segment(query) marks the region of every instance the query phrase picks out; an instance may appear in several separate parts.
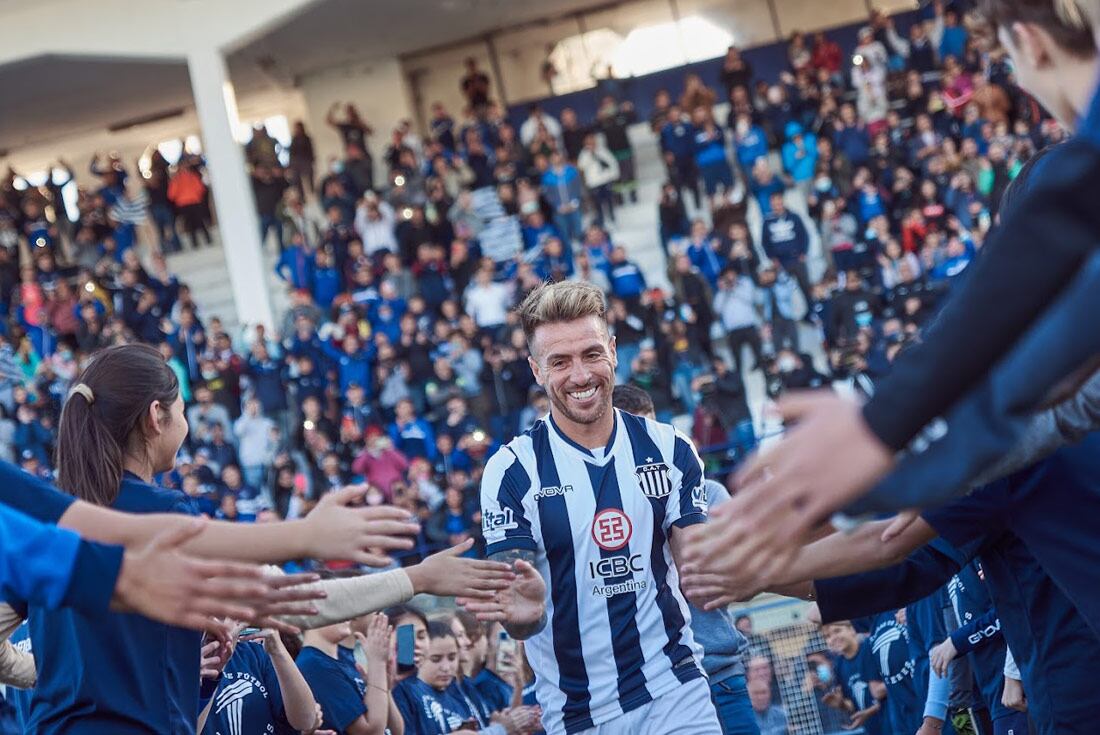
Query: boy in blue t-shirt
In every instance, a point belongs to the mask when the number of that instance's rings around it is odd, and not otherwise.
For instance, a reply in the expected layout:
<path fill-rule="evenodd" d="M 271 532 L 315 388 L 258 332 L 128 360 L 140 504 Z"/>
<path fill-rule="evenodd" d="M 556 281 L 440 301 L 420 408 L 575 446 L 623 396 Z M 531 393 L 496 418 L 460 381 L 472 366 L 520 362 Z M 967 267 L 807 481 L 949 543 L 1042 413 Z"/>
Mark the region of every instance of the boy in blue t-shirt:
<path fill-rule="evenodd" d="M 240 641 L 222 672 L 202 735 L 234 735 L 241 733 L 284 735 L 310 730 L 318 724 L 315 713 L 316 703 L 306 682 L 275 631 L 264 631 L 258 637 Z"/>
<path fill-rule="evenodd" d="M 892 733 L 916 733 L 923 724 L 923 703 L 920 699 L 914 679 L 916 664 L 910 652 L 909 633 L 905 624 L 899 620 L 897 614 L 891 611 L 876 615 L 868 640 L 873 656 L 878 662 L 882 679 L 887 689 L 886 709 Z"/>
<path fill-rule="evenodd" d="M 304 635 L 304 647 L 295 661 L 322 710 L 323 720 L 320 730 L 332 730 L 341 734 L 348 733 L 353 725 L 371 726 L 375 717 L 383 718 L 383 726 L 397 722 L 398 716 L 390 691 L 388 677 L 390 646 L 390 629 L 383 616 L 372 616 L 366 636 L 356 634 L 357 641 L 366 651 L 368 664 L 366 672 L 356 665 L 353 649 L 341 643 L 349 642 L 353 634 L 350 625 L 345 622 L 307 631 Z"/>
<path fill-rule="evenodd" d="M 848 711 L 847 703 L 851 705 L 851 728 L 862 726 L 866 735 L 879 735 L 883 732 L 884 708 L 882 701 L 887 695 L 878 663 L 872 654 L 869 641 L 859 639 L 851 622 L 846 620 L 825 624 L 822 628 L 822 634 L 830 651 L 835 655 L 834 665 L 838 688 L 826 694 L 826 703 Z"/>

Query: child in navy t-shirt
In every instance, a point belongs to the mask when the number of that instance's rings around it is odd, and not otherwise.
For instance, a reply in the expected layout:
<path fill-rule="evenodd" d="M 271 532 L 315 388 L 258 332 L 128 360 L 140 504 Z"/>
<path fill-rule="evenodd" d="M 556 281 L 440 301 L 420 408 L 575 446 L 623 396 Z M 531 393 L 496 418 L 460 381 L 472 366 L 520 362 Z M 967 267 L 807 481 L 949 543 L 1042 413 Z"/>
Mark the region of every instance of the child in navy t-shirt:
<path fill-rule="evenodd" d="M 852 725 L 861 725 L 867 735 L 880 735 L 883 731 L 884 716 L 882 712 L 883 705 L 879 700 L 885 690 L 879 666 L 872 653 L 870 643 L 866 640 L 860 640 L 852 624 L 846 620 L 824 625 L 822 631 L 830 651 L 835 655 L 834 666 L 838 685 L 844 699 L 852 703 Z"/>
<path fill-rule="evenodd" d="M 270 657 L 259 642 L 241 641 L 236 647 L 222 674 L 204 730 L 204 735 L 233 735 L 243 733 L 290 735 L 299 731 L 291 726 L 287 719 L 278 677 Z"/>
<path fill-rule="evenodd" d="M 357 665 L 353 649 L 340 644 L 351 639 L 352 632 L 349 623 L 339 623 L 306 632 L 304 638 L 305 645 L 297 657 L 296 662 L 322 710 L 323 720 L 320 730 L 332 730 L 341 734 L 345 733 L 357 722 L 371 723 L 375 717 L 382 717 L 387 724 L 396 718 L 392 699 L 385 684 L 388 676 L 388 659 L 384 654 L 380 658 L 372 653 L 370 645 L 366 645 L 368 658 L 368 676 L 373 676 L 376 668 L 380 672 L 377 681 L 368 682 Z M 386 695 L 378 701 L 380 711 L 374 711 L 367 707 L 368 693 L 382 691 Z"/>
<path fill-rule="evenodd" d="M 480 728 L 477 717 L 455 684 L 459 663 L 459 648 L 457 640 L 450 626 L 441 622 L 431 622 L 428 626 L 429 645 L 426 654 L 421 660 L 415 677 L 408 678 L 398 684 L 394 692 L 397 707 L 405 722 L 407 731 L 421 735 L 447 735 L 464 727 L 475 731 Z"/>
<path fill-rule="evenodd" d="M 924 703 L 919 696 L 915 681 L 916 663 L 910 652 L 909 632 L 904 622 L 892 611 L 877 615 L 867 641 L 870 645 L 873 656 L 878 662 L 882 679 L 887 689 L 886 708 L 892 731 L 900 733 L 917 732 L 923 724 L 923 711 Z"/>

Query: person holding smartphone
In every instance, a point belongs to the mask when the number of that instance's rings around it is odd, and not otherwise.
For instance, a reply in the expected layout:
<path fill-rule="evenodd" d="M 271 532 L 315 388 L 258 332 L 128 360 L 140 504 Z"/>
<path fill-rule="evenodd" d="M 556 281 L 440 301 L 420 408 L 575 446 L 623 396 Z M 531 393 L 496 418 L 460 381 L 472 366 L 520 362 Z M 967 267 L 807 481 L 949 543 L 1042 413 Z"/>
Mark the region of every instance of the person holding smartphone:
<path fill-rule="evenodd" d="M 370 615 L 366 633 L 353 633 L 350 623 L 340 623 L 308 631 L 304 635 L 304 646 L 296 660 L 298 668 L 312 691 L 322 711 L 321 730 L 329 730 L 342 735 L 405 735 L 405 722 L 395 705 L 390 686 L 391 668 L 392 630 L 383 614 Z M 366 654 L 366 669 L 356 663 L 354 650 L 346 645 L 354 640 Z"/>
<path fill-rule="evenodd" d="M 396 650 L 396 680 L 399 682 L 416 675 L 417 667 L 427 654 L 429 641 L 428 636 L 428 619 L 421 611 L 411 605 L 401 604 L 388 608 L 384 613 L 395 630 Z"/>
<path fill-rule="evenodd" d="M 308 684 L 289 653 L 278 632 L 270 628 L 264 629 L 249 628 L 240 631 L 240 636 L 223 666 L 203 671 L 204 683 L 216 688 L 211 708 L 203 731 L 203 735 L 235 735 L 239 733 L 267 733 L 312 732 L 322 724 L 319 707 Z M 215 640 L 210 648 L 224 645 Z"/>
<path fill-rule="evenodd" d="M 401 681 L 394 690 L 394 698 L 400 713 L 411 732 L 420 735 L 449 735 L 456 732 L 477 733 L 481 729 L 476 715 L 454 685 L 459 671 L 459 644 L 449 624 L 434 620 L 427 625 L 428 648 L 417 669 L 416 674 Z M 503 727 L 493 726 L 503 734 Z"/>
<path fill-rule="evenodd" d="M 502 726 L 507 733 L 528 733 L 538 728 L 540 713 L 539 707 L 522 706 L 522 682 L 516 687 L 508 687 L 508 696 L 502 700 L 498 697 L 486 697 L 470 676 L 474 653 L 474 647 L 465 625 L 458 615 L 452 615 L 447 621 L 459 645 L 459 667 L 452 687 L 467 705 L 479 724 L 479 731 L 493 724 Z M 482 667 L 485 653 L 481 653 Z M 480 650 L 486 650 L 483 644 Z"/>

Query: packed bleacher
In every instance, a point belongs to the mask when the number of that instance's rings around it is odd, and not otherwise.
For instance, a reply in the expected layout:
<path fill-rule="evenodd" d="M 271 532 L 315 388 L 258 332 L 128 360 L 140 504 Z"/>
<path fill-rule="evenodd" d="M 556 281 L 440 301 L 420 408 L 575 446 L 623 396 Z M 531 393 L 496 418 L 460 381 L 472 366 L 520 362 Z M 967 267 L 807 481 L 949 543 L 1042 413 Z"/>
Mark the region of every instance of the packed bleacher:
<path fill-rule="evenodd" d="M 1064 134 L 1014 82 L 1000 52 L 984 52 L 954 8 L 914 25 L 903 39 L 888 16 L 876 15 L 858 33 L 857 47 L 841 49 L 826 33 L 791 38 L 788 69 L 762 80 L 735 47 L 723 61 L 719 90 L 688 73 L 682 90 L 660 89 L 647 116 L 669 174 L 659 201 L 638 204 L 629 127 L 640 122 L 631 102 L 605 96 L 593 120 L 565 108 L 558 119 L 534 105 L 518 127 L 505 120 L 499 104 L 473 96 L 461 122 L 436 104 L 427 137 L 403 125 L 373 154 L 370 128 L 351 105 L 328 116 L 347 156 L 316 177 L 310 136 L 299 125 L 286 151 L 260 127 L 246 147 L 263 237 L 280 250 L 276 270 L 291 292 L 290 306 L 275 329 L 227 334 L 167 266 L 163 254 L 208 244 L 212 219 L 201 157 L 188 154 L 171 163 L 155 152 L 142 171 L 107 156 L 90 163 L 99 185 L 81 187 L 74 219 L 59 198 L 64 181 L 28 188 L 9 170 L 0 215 L 4 273 L 0 448 L 29 471 L 49 478 L 59 403 L 80 363 L 97 348 L 132 340 L 159 345 L 183 384 L 192 430 L 171 483 L 189 491 L 208 515 L 252 521 L 267 514 L 299 517 L 325 489 L 359 479 L 378 491 L 371 498 L 414 508 L 428 524 L 422 551 L 477 533 L 471 492 L 485 456 L 547 411 L 526 366 L 525 346 L 509 308 L 543 280 L 579 279 L 606 290 L 619 353 L 618 379 L 649 390 L 661 418 L 685 415 L 714 472 L 727 472 L 756 439 L 743 374 L 762 369 L 769 394 L 846 379 L 873 383 L 934 311 L 939 297 L 980 249 L 1008 182 L 1033 153 Z M 650 283 L 630 255 L 640 244 L 616 238 L 614 212 L 622 206 L 656 206 L 670 290 Z M 754 240 L 749 210 L 762 219 Z"/>
<path fill-rule="evenodd" d="M 645 389 L 659 419 L 683 426 L 699 448 L 709 474 L 722 482 L 766 432 L 753 386 L 762 381 L 767 399 L 789 390 L 844 384 L 867 394 L 936 313 L 937 306 L 981 250 L 1007 186 L 1033 155 L 1066 134 L 1018 85 L 1004 57 L 966 17 L 967 2 L 907 17 L 908 32 L 877 12 L 842 46 L 827 32 L 791 35 L 782 70 L 764 76 L 733 46 L 717 68 L 720 85 L 708 84 L 692 69 L 639 106 L 627 80 L 609 85 L 588 114 L 554 99 L 509 112 L 491 98 L 475 67 L 461 82 L 469 105 L 457 117 L 437 103 L 422 135 L 405 122 L 381 141 L 351 103 L 330 112 L 323 135 L 339 136 L 345 156 L 326 169 L 316 165 L 311 134 L 299 123 L 287 148 L 258 127 L 246 148 L 263 242 L 290 297 L 276 325 L 228 329 L 189 294 L 186 273 L 172 273 L 166 255 L 210 246 L 220 213 L 211 210 L 203 158 L 186 152 L 176 162 L 156 153 L 140 164 L 96 155 L 71 217 L 56 180 L 34 187 L 9 168 L 0 189 L 0 454 L 39 478 L 53 479 L 60 408 L 78 371 L 97 349 L 136 341 L 155 345 L 180 382 L 190 433 L 162 486 L 184 490 L 202 515 L 242 523 L 304 518 L 328 491 L 363 482 L 366 505 L 396 505 L 421 520 L 415 548 L 391 554 L 393 567 L 413 565 L 435 552 L 473 538 L 472 557 L 482 553 L 478 482 L 492 452 L 547 414 L 550 402 L 528 369 L 527 341 L 513 307 L 544 281 L 577 280 L 603 289 L 618 356 L 616 381 Z M 788 732 L 771 652 L 760 676 L 749 670 L 749 692 L 770 733 Z M 818 644 L 803 655 L 804 692 L 824 714 L 837 665 Z M 636 158 L 656 146 L 667 175 L 655 200 L 638 187 Z M 656 211 L 659 226 L 642 242 L 620 235 L 619 218 L 642 208 Z M 506 732 L 530 732 L 521 676 L 514 706 L 510 680 L 493 690 L 512 711 Z M 636 262 L 639 247 L 659 247 L 664 272 L 648 272 Z M 455 625 L 457 642 L 495 638 L 473 620 Z M 455 640 L 418 622 L 425 648 Z M 828 647 L 844 652 L 853 646 L 841 629 Z M 469 666 L 475 677 L 493 649 Z M 366 649 L 384 663 L 389 651 Z"/>

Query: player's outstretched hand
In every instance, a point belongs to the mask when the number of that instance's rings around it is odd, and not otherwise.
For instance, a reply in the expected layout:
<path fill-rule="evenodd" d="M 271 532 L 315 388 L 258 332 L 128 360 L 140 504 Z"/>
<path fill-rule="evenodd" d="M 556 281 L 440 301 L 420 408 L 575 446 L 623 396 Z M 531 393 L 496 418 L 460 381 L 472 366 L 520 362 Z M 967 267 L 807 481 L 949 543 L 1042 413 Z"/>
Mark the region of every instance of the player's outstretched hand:
<path fill-rule="evenodd" d="M 735 476 L 736 491 L 730 501 L 717 508 L 709 525 L 721 529 L 712 547 L 705 552 L 708 560 L 724 555 L 728 567 L 740 569 L 747 577 L 774 577 L 786 569 L 814 526 L 859 496 L 890 470 L 894 460 L 892 452 L 877 439 L 864 422 L 859 404 L 826 392 L 793 393 L 779 401 L 777 407 L 785 422 L 798 422 L 782 439 L 750 458 Z"/>
<path fill-rule="evenodd" d="M 533 625 L 541 619 L 545 609 L 546 586 L 540 574 L 530 563 L 517 559 L 514 563 L 515 579 L 506 589 L 497 592 L 492 599 L 487 600 L 464 598 L 460 598 L 456 601 L 483 622 L 499 622 L 517 626 Z"/>
<path fill-rule="evenodd" d="M 468 539 L 458 545 L 430 556 L 420 563 L 406 569 L 416 594 L 425 593 L 443 597 L 455 596 L 464 598 L 491 600 L 497 592 L 507 589 L 517 577 L 507 563 L 465 558 L 461 556 L 472 548 L 474 540 Z"/>
<path fill-rule="evenodd" d="M 370 550 L 396 550 L 412 548 L 420 524 L 409 520 L 408 512 L 398 508 L 386 506 L 370 507 L 349 507 L 364 497 L 366 486 L 351 486 L 325 495 L 305 520 L 309 525 L 310 550 L 313 557 L 325 560 L 348 559 L 367 566 L 384 567 L 392 561 L 389 557 Z"/>
<path fill-rule="evenodd" d="M 254 564 L 196 559 L 185 554 L 180 548 L 203 531 L 204 521 L 197 519 L 190 523 L 162 532 L 140 550 L 126 552 L 112 599 L 112 610 L 136 612 L 160 622 L 179 627 L 204 630 L 210 627 L 212 618 L 229 618 L 237 620 L 251 620 L 278 599 L 283 592 L 278 585 L 282 577 L 266 577 L 262 567 Z"/>
<path fill-rule="evenodd" d="M 711 545 L 718 542 L 722 532 L 713 521 L 682 529 L 684 540 L 682 548 L 684 561 L 679 570 L 682 590 L 691 603 L 705 610 L 719 609 L 732 603 L 750 599 L 767 587 L 765 581 L 755 577 L 748 577 L 726 563 L 724 557 L 713 557 L 708 554 Z"/>
<path fill-rule="evenodd" d="M 706 524 L 700 524 L 683 529 L 682 562 L 679 569 L 682 590 L 692 603 L 707 610 L 717 609 L 732 603 L 750 599 L 768 586 L 768 580 L 758 573 L 748 574 L 727 556 L 713 551 L 724 542 L 725 529 L 721 526 L 729 522 L 717 513 L 730 503 L 727 502 L 715 510 Z"/>

